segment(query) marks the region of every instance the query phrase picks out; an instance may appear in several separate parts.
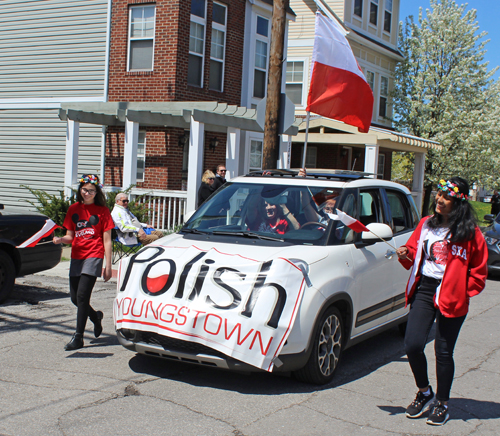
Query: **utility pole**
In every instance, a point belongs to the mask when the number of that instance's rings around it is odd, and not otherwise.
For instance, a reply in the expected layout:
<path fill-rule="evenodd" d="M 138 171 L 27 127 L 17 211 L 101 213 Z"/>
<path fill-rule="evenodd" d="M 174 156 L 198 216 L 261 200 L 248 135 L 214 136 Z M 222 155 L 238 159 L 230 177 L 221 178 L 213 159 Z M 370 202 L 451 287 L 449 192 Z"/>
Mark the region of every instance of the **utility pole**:
<path fill-rule="evenodd" d="M 279 155 L 279 150 L 280 138 L 278 130 L 279 122 L 282 74 L 283 64 L 285 59 L 284 54 L 284 44 L 286 20 L 286 15 L 289 4 L 289 0 L 273 0 L 273 10 L 271 36 L 269 67 L 267 90 L 267 97 L 264 132 L 263 159 L 263 169 L 271 169 L 276 168 Z"/>

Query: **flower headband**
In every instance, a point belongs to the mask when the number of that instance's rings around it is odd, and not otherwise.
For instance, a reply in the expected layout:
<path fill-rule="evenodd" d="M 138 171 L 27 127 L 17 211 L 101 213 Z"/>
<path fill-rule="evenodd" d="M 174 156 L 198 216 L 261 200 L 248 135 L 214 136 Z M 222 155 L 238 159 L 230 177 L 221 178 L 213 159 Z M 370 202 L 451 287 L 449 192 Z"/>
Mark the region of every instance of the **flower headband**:
<path fill-rule="evenodd" d="M 80 178 L 79 183 L 85 184 L 90 183 L 95 185 L 102 189 L 103 185 L 99 183 L 99 180 L 97 176 L 96 175 L 88 174 L 89 175 L 84 175 Z"/>
<path fill-rule="evenodd" d="M 462 193 L 459 192 L 459 188 L 456 184 L 449 181 L 445 181 L 444 179 L 441 179 L 438 184 L 437 187 L 441 190 L 448 193 L 449 196 L 464 201 L 468 200 L 468 196 L 466 194 Z"/>

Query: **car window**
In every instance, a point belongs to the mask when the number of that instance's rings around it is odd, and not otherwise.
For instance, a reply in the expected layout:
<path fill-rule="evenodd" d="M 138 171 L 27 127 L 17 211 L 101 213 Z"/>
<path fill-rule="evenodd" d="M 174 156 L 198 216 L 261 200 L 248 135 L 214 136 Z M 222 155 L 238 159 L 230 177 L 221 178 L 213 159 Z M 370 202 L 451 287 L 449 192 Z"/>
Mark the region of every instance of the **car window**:
<path fill-rule="evenodd" d="M 265 183 L 260 184 L 250 183 L 234 183 L 228 182 L 198 209 L 181 231 L 188 233 L 197 232 L 238 236 L 274 238 L 293 243 L 302 244 L 325 245 L 332 228 L 336 228 L 339 222 L 331 219 L 335 214 L 338 199 L 342 197 L 342 189 L 338 188 L 315 186 L 294 186 Z M 355 210 L 352 200 L 348 209 Z M 338 244 L 343 238 L 337 238 Z"/>
<path fill-rule="evenodd" d="M 396 234 L 413 229 L 412 208 L 408 201 L 407 197 L 401 192 L 394 190 L 386 189 L 388 203 L 390 210 L 390 214 L 392 218 L 392 229 L 395 235 Z"/>
<path fill-rule="evenodd" d="M 385 223 L 383 212 L 381 205 L 380 193 L 378 189 L 372 189 L 368 190 L 360 190 L 359 220 L 365 225 L 373 223 Z"/>

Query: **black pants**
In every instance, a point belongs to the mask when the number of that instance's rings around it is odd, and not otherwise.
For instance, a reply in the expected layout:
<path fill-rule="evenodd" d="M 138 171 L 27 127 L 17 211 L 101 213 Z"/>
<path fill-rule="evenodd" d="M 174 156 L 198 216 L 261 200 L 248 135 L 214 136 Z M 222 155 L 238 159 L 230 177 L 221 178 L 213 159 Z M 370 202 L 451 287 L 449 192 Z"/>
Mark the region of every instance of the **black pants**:
<path fill-rule="evenodd" d="M 418 388 L 426 388 L 429 384 L 427 362 L 424 352 L 429 333 L 435 320 L 436 320 L 435 348 L 437 385 L 436 398 L 440 401 L 448 401 L 453 380 L 455 367 L 453 357 L 454 348 L 462 325 L 466 316 L 451 318 L 445 317 L 434 306 L 434 298 L 439 281 L 423 276 L 412 298 L 405 338 L 405 350 Z"/>
<path fill-rule="evenodd" d="M 74 305 L 77 306 L 77 314 L 76 333 L 84 334 L 87 318 L 90 318 L 93 322 L 97 321 L 97 313 L 90 305 L 91 294 L 96 281 L 97 277 L 84 274 L 80 276 L 70 276 L 70 290 L 71 300 Z"/>

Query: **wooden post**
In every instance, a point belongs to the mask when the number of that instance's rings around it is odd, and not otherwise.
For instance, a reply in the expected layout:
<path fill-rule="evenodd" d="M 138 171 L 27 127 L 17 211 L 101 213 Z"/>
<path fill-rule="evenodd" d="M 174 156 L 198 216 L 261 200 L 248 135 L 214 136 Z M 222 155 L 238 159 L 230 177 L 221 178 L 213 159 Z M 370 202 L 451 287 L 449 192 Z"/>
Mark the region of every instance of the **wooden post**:
<path fill-rule="evenodd" d="M 271 169 L 276 168 L 279 155 L 279 146 L 280 138 L 278 130 L 279 122 L 282 70 L 285 59 L 284 54 L 284 45 L 286 21 L 286 12 L 289 6 L 289 0 L 273 0 L 273 11 L 271 35 L 269 67 L 267 90 L 267 97 L 264 132 L 263 159 L 263 169 Z"/>

